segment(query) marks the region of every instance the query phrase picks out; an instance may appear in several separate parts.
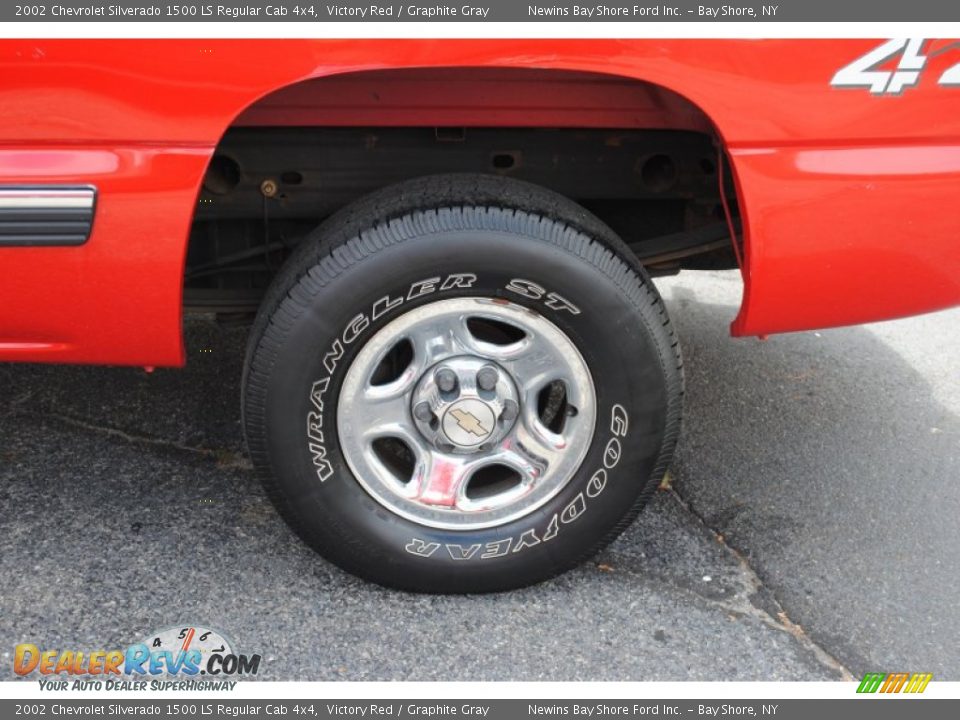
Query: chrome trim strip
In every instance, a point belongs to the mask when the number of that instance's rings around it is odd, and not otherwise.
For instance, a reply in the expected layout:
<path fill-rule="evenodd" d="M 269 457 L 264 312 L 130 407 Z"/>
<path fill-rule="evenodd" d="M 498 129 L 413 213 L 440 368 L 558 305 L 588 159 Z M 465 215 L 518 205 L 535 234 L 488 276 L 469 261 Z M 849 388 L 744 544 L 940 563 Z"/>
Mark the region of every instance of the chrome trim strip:
<path fill-rule="evenodd" d="M 6 189 L 0 187 L 0 208 L 9 209 L 24 209 L 43 208 L 52 209 L 69 208 L 92 209 L 95 201 L 96 191 L 92 188 L 79 188 L 75 189 L 59 188 L 55 189 L 25 188 Z"/>

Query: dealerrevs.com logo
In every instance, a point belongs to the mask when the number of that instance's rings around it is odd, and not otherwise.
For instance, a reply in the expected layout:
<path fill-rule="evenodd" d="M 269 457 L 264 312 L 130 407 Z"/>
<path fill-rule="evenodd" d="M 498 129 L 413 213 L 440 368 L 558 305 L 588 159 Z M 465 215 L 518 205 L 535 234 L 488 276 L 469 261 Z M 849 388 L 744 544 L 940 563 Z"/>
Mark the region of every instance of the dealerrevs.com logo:
<path fill-rule="evenodd" d="M 20 643 L 15 648 L 13 670 L 17 676 L 38 675 L 46 689 L 68 689 L 68 679 L 87 681 L 85 689 L 89 688 L 91 680 L 102 680 L 112 686 L 118 685 L 114 678 L 119 675 L 131 680 L 165 677 L 169 678 L 194 679 L 201 675 L 210 680 L 239 676 L 256 676 L 262 659 L 260 654 L 247 655 L 235 652 L 230 641 L 220 632 L 196 624 L 168 628 L 149 635 L 140 642 L 130 645 L 126 649 L 98 650 L 44 649 L 34 643 Z M 151 689 L 167 689 L 167 683 L 151 683 Z M 138 682 L 131 689 L 145 689 L 146 682 Z M 210 683 L 203 683 L 203 689 L 209 689 Z"/>

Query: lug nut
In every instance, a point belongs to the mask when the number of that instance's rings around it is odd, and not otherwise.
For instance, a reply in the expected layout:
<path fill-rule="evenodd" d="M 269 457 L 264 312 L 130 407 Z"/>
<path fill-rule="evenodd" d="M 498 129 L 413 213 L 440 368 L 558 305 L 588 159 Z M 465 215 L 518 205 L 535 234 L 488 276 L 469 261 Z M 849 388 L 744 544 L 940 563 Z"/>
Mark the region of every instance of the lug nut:
<path fill-rule="evenodd" d="M 483 367 L 478 371 L 476 379 L 478 387 L 482 390 L 486 391 L 490 391 L 494 390 L 498 381 L 498 373 L 496 369 L 492 367 Z"/>
<path fill-rule="evenodd" d="M 428 422 L 433 418 L 433 413 L 430 405 L 426 402 L 421 402 L 414 407 L 413 412 L 414 417 L 419 420 L 424 422 Z"/>
<path fill-rule="evenodd" d="M 453 370 L 446 368 L 442 368 L 435 373 L 435 381 L 441 392 L 451 392 L 456 388 L 457 382 L 457 377 Z"/>
<path fill-rule="evenodd" d="M 502 413 L 501 414 L 501 419 L 506 423 L 512 422 L 519 415 L 519 409 L 517 404 L 511 400 L 506 400 L 504 404 Z"/>

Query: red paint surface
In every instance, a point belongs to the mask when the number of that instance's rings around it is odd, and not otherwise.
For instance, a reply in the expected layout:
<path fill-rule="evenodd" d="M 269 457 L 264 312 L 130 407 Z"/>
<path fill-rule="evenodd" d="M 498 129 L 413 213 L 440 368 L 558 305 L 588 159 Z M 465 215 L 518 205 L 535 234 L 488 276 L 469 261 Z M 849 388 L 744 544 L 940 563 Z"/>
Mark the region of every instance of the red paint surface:
<path fill-rule="evenodd" d="M 768 152 L 734 153 L 740 185 L 749 199 L 750 229 L 747 265 L 749 272 L 748 297 L 733 328 L 735 334 L 760 334 L 863 322 L 906 316 L 960 303 L 960 213 L 955 210 L 960 193 L 960 170 L 951 169 L 960 158 L 960 143 L 931 150 L 898 146 L 854 150 L 785 148 Z"/>
<path fill-rule="evenodd" d="M 436 40 L 155 40 L 0 40 L 0 183 L 94 183 L 100 191 L 91 241 L 81 248 L 0 248 L 0 359 L 174 366 L 182 362 L 180 295 L 187 236 L 205 166 L 224 130 L 240 116 L 247 122 L 315 121 L 366 124 L 425 124 L 470 124 L 480 110 L 448 97 L 412 110 L 343 77 L 310 86 L 324 98 L 303 103 L 302 87 L 271 98 L 262 107 L 250 109 L 255 101 L 299 81 L 359 71 L 422 68 L 515 68 L 603 73 L 614 78 L 572 104 L 551 83 L 505 92 L 501 115 L 483 115 L 489 124 L 545 123 L 599 127 L 627 122 L 640 127 L 685 115 L 684 103 L 623 105 L 630 78 L 660 85 L 696 104 L 716 126 L 732 157 L 745 218 L 745 303 L 733 329 L 738 334 L 757 334 L 862 322 L 948 307 L 960 303 L 960 213 L 954 211 L 960 185 L 960 90 L 937 87 L 938 74 L 960 59 L 954 50 L 931 58 L 920 85 L 897 97 L 873 97 L 865 90 L 833 90 L 828 84 L 836 70 L 879 44 L 871 40 Z M 517 108 L 526 97 L 529 113 Z"/>

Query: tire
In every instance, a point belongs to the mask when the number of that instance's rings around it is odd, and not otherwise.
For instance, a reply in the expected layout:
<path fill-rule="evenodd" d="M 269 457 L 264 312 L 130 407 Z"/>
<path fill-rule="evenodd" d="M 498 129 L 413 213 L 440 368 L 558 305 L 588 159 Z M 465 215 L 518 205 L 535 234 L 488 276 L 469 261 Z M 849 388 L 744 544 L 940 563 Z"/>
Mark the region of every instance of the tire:
<path fill-rule="evenodd" d="M 381 190 L 333 215 L 302 243 L 274 281 L 250 334 L 243 384 L 244 426 L 249 452 L 268 495 L 296 533 L 323 556 L 351 573 L 385 586 L 420 592 L 490 592 L 530 585 L 566 571 L 598 552 L 632 522 L 666 472 L 679 433 L 683 389 L 680 350 L 658 293 L 627 247 L 602 222 L 568 199 L 534 185 L 492 176 L 446 175 L 419 179 Z"/>

